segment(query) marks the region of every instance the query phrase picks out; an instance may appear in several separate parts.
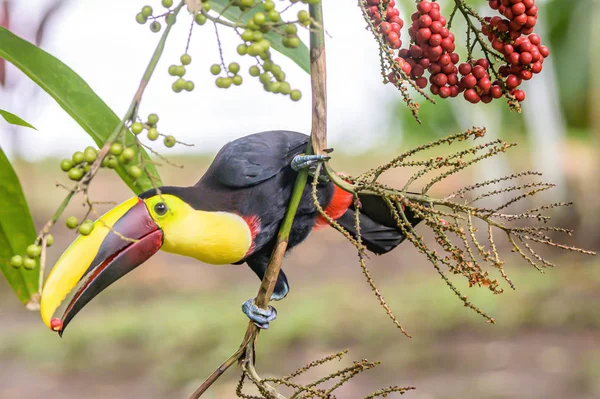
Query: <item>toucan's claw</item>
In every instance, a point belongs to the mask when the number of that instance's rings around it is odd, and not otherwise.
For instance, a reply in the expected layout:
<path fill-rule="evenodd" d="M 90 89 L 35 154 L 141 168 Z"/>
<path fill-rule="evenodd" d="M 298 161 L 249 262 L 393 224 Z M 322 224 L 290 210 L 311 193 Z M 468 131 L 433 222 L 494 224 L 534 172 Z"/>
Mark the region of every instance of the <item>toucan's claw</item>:
<path fill-rule="evenodd" d="M 254 298 L 252 298 L 243 303 L 242 308 L 243 313 L 246 314 L 249 319 L 254 322 L 256 326 L 262 329 L 269 329 L 269 322 L 273 321 L 277 316 L 277 312 L 275 308 L 270 305 L 267 310 L 260 308 L 254 303 Z"/>
<path fill-rule="evenodd" d="M 305 155 L 299 154 L 301 155 L 297 155 L 292 159 L 291 164 L 292 169 L 298 172 L 302 169 L 310 166 L 315 165 L 319 162 L 329 160 L 331 157 L 327 155 Z"/>

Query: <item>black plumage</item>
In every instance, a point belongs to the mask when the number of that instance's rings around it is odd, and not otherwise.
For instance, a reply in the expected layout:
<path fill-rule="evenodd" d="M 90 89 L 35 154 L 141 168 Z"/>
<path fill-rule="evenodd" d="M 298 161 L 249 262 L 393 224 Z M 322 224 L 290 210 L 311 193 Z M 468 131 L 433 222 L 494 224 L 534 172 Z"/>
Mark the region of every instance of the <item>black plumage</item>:
<path fill-rule="evenodd" d="M 269 131 L 249 135 L 228 143 L 221 149 L 204 175 L 193 187 L 160 187 L 161 193 L 176 195 L 197 210 L 230 212 L 245 216 L 257 216 L 260 220 L 260 231 L 255 238 L 252 253 L 238 263 L 246 262 L 260 279 L 264 276 L 276 239 L 277 234 L 285 213 L 297 175 L 290 165 L 292 159 L 306 150 L 309 137 L 301 133 L 286 131 Z M 363 240 L 370 251 L 379 254 L 388 252 L 403 241 L 404 237 L 396 227 L 390 214 L 380 197 L 361 197 L 361 231 Z M 318 212 L 312 200 L 311 185 L 306 184 L 289 237 L 288 249 L 295 247 L 309 235 L 316 223 Z M 335 186 L 331 183 L 319 183 L 317 195 L 321 207 L 326 208 L 332 199 Z M 282 270 L 275 288 L 274 299 L 280 299 L 287 294 L 290 287 Z M 354 234 L 354 210 L 351 206 L 337 222 Z M 157 194 L 154 189 L 139 196 L 144 198 Z M 414 219 L 415 225 L 420 220 Z"/>

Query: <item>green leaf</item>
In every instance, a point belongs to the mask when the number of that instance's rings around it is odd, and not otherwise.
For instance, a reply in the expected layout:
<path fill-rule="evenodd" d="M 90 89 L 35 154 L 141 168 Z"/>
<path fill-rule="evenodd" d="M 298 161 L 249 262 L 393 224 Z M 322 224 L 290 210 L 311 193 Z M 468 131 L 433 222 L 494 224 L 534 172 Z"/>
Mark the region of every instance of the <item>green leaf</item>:
<path fill-rule="evenodd" d="M 13 255 L 25 255 L 27 246 L 35 242 L 36 236 L 35 227 L 18 178 L 12 166 L 0 147 L 0 269 L 6 278 L 9 284 L 23 303 L 33 305 L 39 303 L 38 293 L 39 273 L 39 262 L 35 269 L 27 270 L 22 266 L 16 270 L 9 263 Z"/>
<path fill-rule="evenodd" d="M 38 130 L 36 128 L 16 115 L 13 114 L 7 111 L 0 109 L 0 116 L 2 116 L 6 121 L 7 122 L 11 124 L 30 128 L 36 130 Z"/>
<path fill-rule="evenodd" d="M 17 67 L 52 97 L 92 138 L 98 146 L 102 146 L 120 122 L 120 118 L 99 98 L 86 82 L 69 67 L 53 56 L 34 45 L 20 38 L 4 28 L 0 27 L 0 56 Z M 127 170 L 120 164 L 116 171 L 124 182 L 137 194 L 152 188 L 153 184 L 146 173 L 136 180 L 128 175 Z M 146 166 L 151 174 L 155 177 L 155 184 L 161 185 L 160 177 L 146 152 L 140 148 L 142 157 L 146 160 Z M 130 145 L 134 143 L 134 138 L 131 132 L 126 132 L 126 144 Z"/>
<path fill-rule="evenodd" d="M 288 48 L 282 45 L 282 40 L 283 36 L 277 33 L 271 31 L 264 34 L 264 37 L 270 41 L 272 48 L 290 59 L 306 72 L 310 74 L 310 57 L 308 48 L 301 40 L 298 48 Z M 253 8 L 242 13 L 238 7 L 231 7 L 231 0 L 210 0 L 211 9 L 218 13 L 222 13 L 223 16 L 234 23 L 238 21 L 245 23 L 249 21 L 256 12 L 265 10 L 261 5 Z"/>

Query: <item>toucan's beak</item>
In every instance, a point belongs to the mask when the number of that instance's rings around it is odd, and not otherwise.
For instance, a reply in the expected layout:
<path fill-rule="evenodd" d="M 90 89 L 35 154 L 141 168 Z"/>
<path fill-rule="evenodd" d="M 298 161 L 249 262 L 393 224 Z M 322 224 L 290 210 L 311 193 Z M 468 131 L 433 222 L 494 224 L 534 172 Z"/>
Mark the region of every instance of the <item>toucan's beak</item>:
<path fill-rule="evenodd" d="M 141 199 L 134 197 L 111 210 L 96 221 L 92 233 L 87 236 L 79 236 L 62 255 L 49 275 L 43 289 L 40 310 L 43 321 L 50 328 L 62 333 L 70 321 L 89 301 L 111 284 L 144 262 L 159 250 L 163 243 L 163 232 L 150 216 L 145 204 Z M 84 278 L 85 279 L 68 306 L 59 323 L 51 322 L 52 316 L 69 292 Z"/>

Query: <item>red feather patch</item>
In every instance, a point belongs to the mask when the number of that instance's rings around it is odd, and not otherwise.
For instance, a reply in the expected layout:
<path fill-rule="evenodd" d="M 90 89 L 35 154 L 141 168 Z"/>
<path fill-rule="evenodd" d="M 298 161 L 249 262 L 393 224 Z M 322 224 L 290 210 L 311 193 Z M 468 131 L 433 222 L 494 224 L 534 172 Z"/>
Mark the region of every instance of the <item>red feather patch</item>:
<path fill-rule="evenodd" d="M 324 210 L 326 214 L 330 217 L 335 220 L 341 217 L 347 210 L 352 203 L 353 199 L 353 194 L 346 191 L 335 185 L 333 195 L 330 202 Z M 318 215 L 314 228 L 312 228 L 316 230 L 329 225 L 329 223 L 323 215 Z"/>
<path fill-rule="evenodd" d="M 252 239 L 252 243 L 245 256 L 250 255 L 254 251 L 255 247 L 255 239 L 260 232 L 261 229 L 260 224 L 260 218 L 254 214 L 250 216 L 241 216 L 247 224 L 250 230 Z"/>

